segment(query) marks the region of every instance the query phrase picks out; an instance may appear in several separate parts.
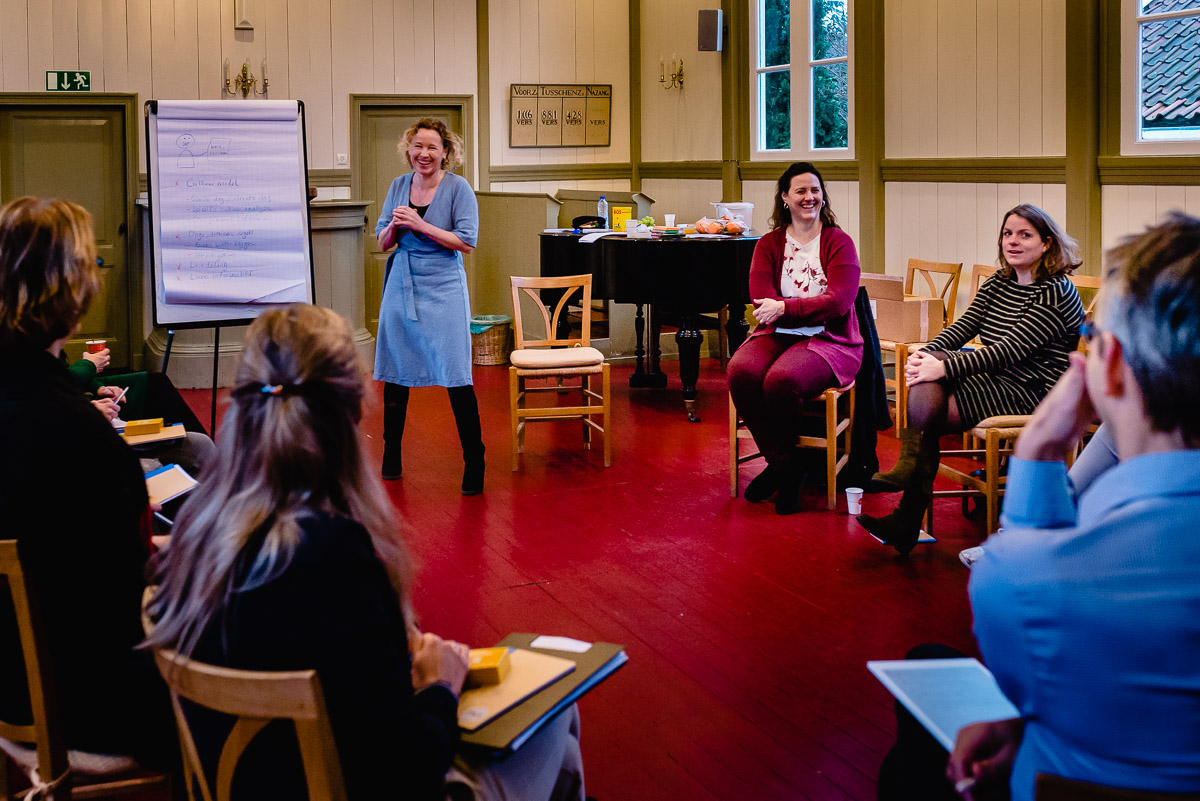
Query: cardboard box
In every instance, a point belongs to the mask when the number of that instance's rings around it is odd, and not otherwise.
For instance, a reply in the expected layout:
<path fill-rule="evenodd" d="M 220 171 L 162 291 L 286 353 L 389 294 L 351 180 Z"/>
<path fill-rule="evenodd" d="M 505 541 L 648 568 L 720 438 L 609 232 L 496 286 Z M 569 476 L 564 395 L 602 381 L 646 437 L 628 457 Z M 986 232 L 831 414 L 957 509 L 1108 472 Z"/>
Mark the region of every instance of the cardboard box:
<path fill-rule="evenodd" d="M 860 277 L 860 285 L 866 288 L 869 298 L 876 300 L 901 301 L 904 297 L 904 278 L 899 276 L 863 273 Z"/>
<path fill-rule="evenodd" d="M 927 342 L 942 331 L 944 316 L 941 298 L 929 298 L 908 296 L 898 300 L 876 300 L 872 302 L 875 310 L 875 325 L 880 339 L 896 342 Z"/>
<path fill-rule="evenodd" d="M 149 434 L 158 434 L 163 428 L 163 418 L 153 418 L 151 419 L 145 419 L 129 421 L 125 424 L 124 432 L 126 436 L 131 436 Z"/>

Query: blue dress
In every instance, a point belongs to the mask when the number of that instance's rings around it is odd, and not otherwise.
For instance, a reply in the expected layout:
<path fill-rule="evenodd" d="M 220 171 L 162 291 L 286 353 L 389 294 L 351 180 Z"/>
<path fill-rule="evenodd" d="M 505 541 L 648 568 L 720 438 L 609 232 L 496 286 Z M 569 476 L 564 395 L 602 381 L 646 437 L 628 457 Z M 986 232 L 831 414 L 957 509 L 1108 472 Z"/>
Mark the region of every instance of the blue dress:
<path fill-rule="evenodd" d="M 473 384 L 470 329 L 470 306 L 462 254 L 410 230 L 401 228 L 396 249 L 388 259 L 380 311 L 374 379 L 411 387 L 432 386 L 456 387 Z M 448 172 L 443 177 L 423 217 L 430 224 L 456 234 L 466 245 L 475 246 L 478 234 L 478 205 L 470 184 L 461 176 Z M 376 236 L 386 227 L 396 206 L 408 205 L 412 173 L 397 177 L 391 184 L 376 227 Z"/>

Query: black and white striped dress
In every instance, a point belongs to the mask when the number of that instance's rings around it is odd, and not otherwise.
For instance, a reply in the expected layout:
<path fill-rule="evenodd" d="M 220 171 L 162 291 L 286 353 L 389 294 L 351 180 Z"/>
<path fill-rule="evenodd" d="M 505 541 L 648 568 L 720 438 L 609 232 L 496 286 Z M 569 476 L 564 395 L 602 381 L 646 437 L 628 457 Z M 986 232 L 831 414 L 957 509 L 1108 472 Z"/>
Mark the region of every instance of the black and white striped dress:
<path fill-rule="evenodd" d="M 984 282 L 966 311 L 921 350 L 946 352 L 951 355 L 945 362 L 946 374 L 964 423 L 973 424 L 990 416 L 1030 414 L 1068 366 L 1068 354 L 1076 348 L 1085 311 L 1077 291 L 1066 275 L 1025 285 L 1018 284 L 1015 276 L 1006 279 L 995 273 Z M 958 350 L 977 336 L 984 345 L 972 351 Z"/>

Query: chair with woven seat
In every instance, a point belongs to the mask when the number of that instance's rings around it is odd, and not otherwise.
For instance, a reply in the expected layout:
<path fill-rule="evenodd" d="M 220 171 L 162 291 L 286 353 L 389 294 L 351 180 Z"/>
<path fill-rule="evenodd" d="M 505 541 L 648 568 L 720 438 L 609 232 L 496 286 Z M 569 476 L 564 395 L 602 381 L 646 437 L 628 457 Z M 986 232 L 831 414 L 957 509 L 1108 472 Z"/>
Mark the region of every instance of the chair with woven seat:
<path fill-rule="evenodd" d="M 824 436 L 812 436 L 802 433 L 797 439 L 796 446 L 803 448 L 819 448 L 825 450 L 826 462 L 827 504 L 830 511 L 837 508 L 837 475 L 850 463 L 851 441 L 855 408 L 855 386 L 852 380 L 847 386 L 825 390 L 820 397 L 823 407 L 819 412 L 807 410 L 810 405 L 815 405 L 815 401 L 806 403 L 801 416 L 809 420 L 822 419 L 824 424 Z M 730 483 L 731 497 L 737 497 L 739 492 L 739 471 L 742 464 L 762 456 L 758 451 L 742 455 L 740 444 L 743 439 L 752 439 L 751 433 L 744 425 L 730 396 L 729 406 Z M 844 438 L 839 448 L 839 438 Z"/>
<path fill-rule="evenodd" d="M 0 592 L 5 584 L 12 599 L 24 662 L 33 722 L 24 726 L 0 720 L 0 798 L 9 799 L 7 783 L 9 758 L 21 769 L 37 792 L 33 797 L 66 801 L 73 799 L 112 798 L 155 791 L 163 798 L 170 799 L 170 777 L 166 774 L 143 771 L 132 757 L 68 751 L 65 745 L 49 663 L 49 652 L 31 579 L 22 567 L 17 540 L 0 540 Z"/>
<path fill-rule="evenodd" d="M 585 449 L 591 449 L 594 432 L 603 435 L 603 454 L 605 468 L 611 465 L 611 417 L 610 368 L 600 351 L 590 346 L 591 303 L 591 274 L 559 277 L 510 277 L 514 323 L 514 349 L 510 356 L 510 414 L 512 471 L 518 470 L 520 454 L 524 451 L 526 423 L 571 420 L 581 420 Z M 579 377 L 580 405 L 528 406 L 529 395 L 543 393 L 557 393 L 577 389 L 562 386 L 561 379 Z M 522 312 L 522 296 L 533 301 L 541 315 L 545 338 L 526 338 Z M 576 291 L 582 295 L 577 301 L 581 310 L 581 328 L 579 336 L 574 337 L 560 333 L 559 323 Z M 558 290 L 553 312 L 542 300 L 539 290 Z M 550 379 L 555 382 L 548 386 L 530 386 L 528 382 Z"/>
<path fill-rule="evenodd" d="M 919 274 L 929 292 L 928 297 L 939 298 L 943 301 L 943 322 L 946 327 L 954 322 L 958 291 L 963 263 L 944 263 L 912 258 L 908 263 L 904 285 L 904 296 L 914 297 L 915 279 Z M 898 437 L 900 432 L 907 424 L 907 390 L 903 377 L 904 366 L 910 352 L 915 347 L 925 343 L 893 341 L 880 339 L 881 351 L 891 350 L 894 355 L 895 378 L 885 379 L 885 387 L 895 392 L 896 414 L 895 432 Z M 935 276 L 943 281 L 939 290 Z"/>
<path fill-rule="evenodd" d="M 289 720 L 294 726 L 310 798 L 325 801 L 345 801 L 346 795 L 340 763 L 319 680 L 315 670 L 267 672 L 238 670 L 210 665 L 184 658 L 169 649 L 155 649 L 154 656 L 159 670 L 169 687 L 183 753 L 184 775 L 190 801 L 196 801 L 195 791 L 198 786 L 202 801 L 228 801 L 237 764 L 248 746 L 262 729 L 275 720 Z M 180 702 L 181 698 L 203 707 L 237 718 L 221 750 L 216 772 L 216 795 L 212 791 Z"/>

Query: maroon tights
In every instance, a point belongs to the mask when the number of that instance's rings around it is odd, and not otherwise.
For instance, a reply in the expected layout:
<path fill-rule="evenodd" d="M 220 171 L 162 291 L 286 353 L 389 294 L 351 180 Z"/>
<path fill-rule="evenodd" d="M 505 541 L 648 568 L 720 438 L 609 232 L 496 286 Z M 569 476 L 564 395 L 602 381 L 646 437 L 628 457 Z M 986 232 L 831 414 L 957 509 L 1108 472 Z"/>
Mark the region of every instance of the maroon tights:
<path fill-rule="evenodd" d="M 799 417 L 804 401 L 818 397 L 824 390 L 838 385 L 829 364 L 819 355 L 809 350 L 809 337 L 783 334 L 768 334 L 749 338 L 739 347 L 728 364 L 727 375 L 730 392 L 736 407 L 768 464 L 784 463 L 789 459 L 799 431 Z"/>

